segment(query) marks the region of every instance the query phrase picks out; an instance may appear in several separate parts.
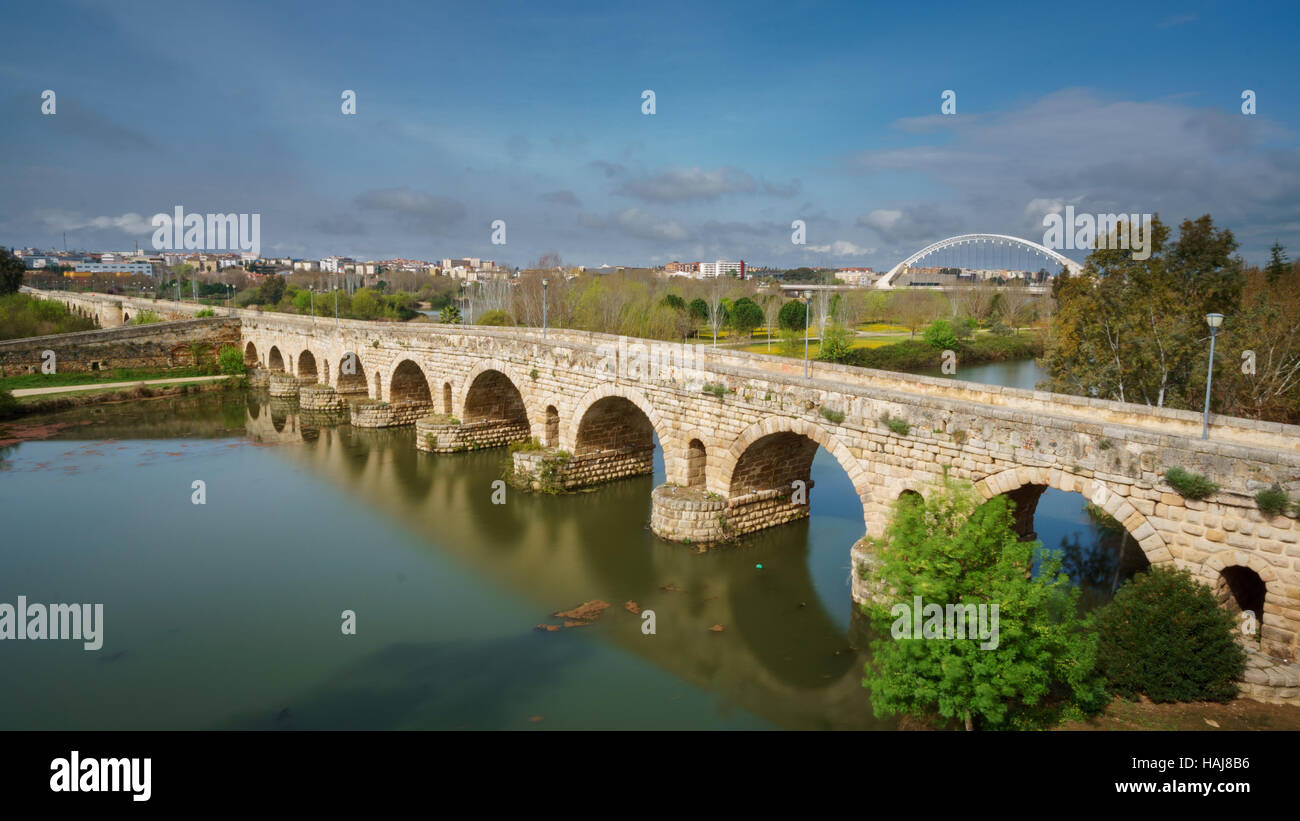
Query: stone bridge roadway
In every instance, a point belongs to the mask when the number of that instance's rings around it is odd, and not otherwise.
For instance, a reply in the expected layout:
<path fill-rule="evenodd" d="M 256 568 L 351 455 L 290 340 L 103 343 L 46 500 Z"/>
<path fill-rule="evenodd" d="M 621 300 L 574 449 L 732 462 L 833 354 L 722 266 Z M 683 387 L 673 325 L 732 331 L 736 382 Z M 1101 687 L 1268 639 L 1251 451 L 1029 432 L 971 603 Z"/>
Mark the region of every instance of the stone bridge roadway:
<path fill-rule="evenodd" d="M 1238 606 L 1262 611 L 1262 650 L 1281 659 L 1296 658 L 1300 631 L 1300 522 L 1289 516 L 1264 517 L 1253 500 L 1256 490 L 1275 483 L 1300 491 L 1300 427 L 1212 415 L 1209 441 L 1202 441 L 1200 414 L 813 362 L 807 379 L 801 362 L 761 355 L 576 332 L 334 320 L 239 310 L 246 362 L 268 372 L 272 396 L 299 394 L 303 411 L 345 408 L 357 427 L 417 424 L 417 446 L 436 452 L 476 449 L 534 436 L 545 448 L 515 453 L 516 470 L 524 481 L 544 480 L 571 488 L 651 471 L 655 440 L 663 453 L 667 482 L 654 490 L 651 525 L 665 539 L 707 544 L 809 515 L 797 483 L 809 483 L 813 455 L 823 446 L 845 470 L 862 502 L 866 536 L 881 535 L 892 503 L 904 492 L 922 492 L 945 471 L 974 483 L 983 495 L 1010 494 L 1016 502 L 1023 534 L 1031 535 L 1033 506 L 1046 487 L 1078 492 L 1121 522 L 1153 564 L 1174 562 L 1235 599 Z M 103 301 L 116 300 L 122 313 L 148 308 L 169 316 L 188 315 L 196 306 L 94 295 L 51 293 L 84 311 L 111 316 Z M 1174 466 L 1211 477 L 1222 489 L 1205 501 L 1185 500 L 1161 478 Z"/>

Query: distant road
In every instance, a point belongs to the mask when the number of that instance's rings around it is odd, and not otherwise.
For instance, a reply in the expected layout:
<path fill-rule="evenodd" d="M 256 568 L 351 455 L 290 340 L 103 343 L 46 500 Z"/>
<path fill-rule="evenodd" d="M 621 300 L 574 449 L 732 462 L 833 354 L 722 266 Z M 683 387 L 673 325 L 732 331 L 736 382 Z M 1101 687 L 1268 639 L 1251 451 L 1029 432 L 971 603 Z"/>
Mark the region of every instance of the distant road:
<path fill-rule="evenodd" d="M 76 385 L 41 388 L 15 389 L 10 392 L 16 398 L 20 397 L 80 391 L 120 388 L 130 388 L 139 385 L 155 385 L 188 382 L 201 382 L 226 379 L 225 375 L 192 377 L 130 381 L 106 383 L 91 383 Z"/>

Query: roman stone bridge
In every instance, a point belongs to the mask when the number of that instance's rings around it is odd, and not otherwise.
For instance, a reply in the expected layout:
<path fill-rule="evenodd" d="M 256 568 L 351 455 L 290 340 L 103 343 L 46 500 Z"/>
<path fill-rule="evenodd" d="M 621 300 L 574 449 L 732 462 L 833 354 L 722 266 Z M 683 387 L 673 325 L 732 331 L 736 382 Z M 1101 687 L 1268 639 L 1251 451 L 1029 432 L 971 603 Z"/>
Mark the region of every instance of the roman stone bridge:
<path fill-rule="evenodd" d="M 537 447 L 512 455 L 519 482 L 546 489 L 574 488 L 652 471 L 654 447 L 661 447 L 667 482 L 654 490 L 650 525 L 663 539 L 707 545 L 807 516 L 812 458 L 824 447 L 846 472 L 861 500 L 867 537 L 882 535 L 893 503 L 905 492 L 922 493 L 943 473 L 973 482 L 985 497 L 1008 493 L 1016 503 L 1018 526 L 1028 538 L 1037 497 L 1048 487 L 1079 493 L 1120 522 L 1151 563 L 1184 566 L 1240 608 L 1262 613 L 1261 648 L 1277 658 L 1294 659 L 1300 649 L 1300 522 L 1288 515 L 1266 516 L 1255 503 L 1255 492 L 1276 483 L 1295 496 L 1300 488 L 1300 427 L 1212 415 L 1209 441 L 1202 441 L 1200 414 L 819 363 L 804 378 L 802 362 L 761 355 L 568 331 L 352 321 L 238 310 L 246 363 L 268 373 L 272 396 L 298 396 L 303 411 L 344 414 L 360 428 L 416 424 L 418 448 L 447 453 L 535 438 Z M 134 312 L 145 308 L 170 316 L 194 312 L 197 306 L 95 295 L 50 293 L 82 310 Z M 1173 466 L 1206 475 L 1222 488 L 1203 502 L 1183 498 L 1162 477 Z M 854 550 L 855 563 L 868 561 L 861 543 Z M 865 595 L 855 572 L 854 596 Z"/>

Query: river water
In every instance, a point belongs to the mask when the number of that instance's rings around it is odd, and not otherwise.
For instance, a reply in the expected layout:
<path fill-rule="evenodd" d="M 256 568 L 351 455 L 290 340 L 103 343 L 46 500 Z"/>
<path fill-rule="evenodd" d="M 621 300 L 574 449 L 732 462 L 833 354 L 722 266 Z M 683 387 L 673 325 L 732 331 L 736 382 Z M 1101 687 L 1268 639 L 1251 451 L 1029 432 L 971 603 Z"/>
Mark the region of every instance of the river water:
<path fill-rule="evenodd" d="M 21 442 L 0 450 L 0 484 L 7 507 L 0 563 L 0 601 L 103 603 L 103 648 L 89 653 L 74 641 L 5 641 L 0 647 L 0 729 L 280 728 L 669 729 L 745 728 L 857 729 L 894 727 L 894 719 L 874 719 L 862 679 L 864 629 L 850 602 L 848 548 L 862 533 L 862 510 L 847 476 L 824 450 L 814 460 L 811 519 L 750 536 L 741 548 L 698 552 L 658 540 L 648 529 L 651 489 L 665 479 L 658 451 L 655 474 L 564 497 L 508 492 L 504 506 L 491 502 L 505 451 L 436 456 L 415 450 L 412 430 L 373 431 L 310 423 L 288 407 L 238 391 L 80 409 L 40 419 L 68 425 L 46 440 Z M 1040 502 L 1034 526 L 1050 548 L 1069 537 L 1088 547 L 1099 541 L 1079 496 L 1048 491 Z M 612 604 L 592 624 L 544 632 L 537 625 L 565 623 L 551 615 L 594 599 Z M 1034 363 L 1002 363 L 982 375 L 1021 387 Z M 655 612 L 656 632 L 646 636 L 628 604 Z M 355 613 L 355 636 L 342 633 L 344 610 Z M 200 481 L 205 504 L 192 503 Z"/>

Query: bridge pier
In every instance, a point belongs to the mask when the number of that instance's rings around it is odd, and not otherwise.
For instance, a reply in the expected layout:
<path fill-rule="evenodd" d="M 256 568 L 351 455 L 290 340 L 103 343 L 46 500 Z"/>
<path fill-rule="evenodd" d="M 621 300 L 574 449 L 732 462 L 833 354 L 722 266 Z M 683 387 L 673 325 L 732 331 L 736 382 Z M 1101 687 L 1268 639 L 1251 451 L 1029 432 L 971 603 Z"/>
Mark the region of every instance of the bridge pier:
<path fill-rule="evenodd" d="M 379 428 L 396 427 L 414 424 L 432 409 L 432 403 L 427 401 L 411 400 L 401 400 L 390 403 L 367 399 L 349 403 L 349 417 L 351 426 L 361 428 Z"/>
<path fill-rule="evenodd" d="M 271 397 L 283 399 L 295 399 L 299 397 L 299 391 L 303 386 L 315 384 L 315 379 L 306 377 L 297 377 L 287 373 L 279 372 L 271 372 L 268 387 Z"/>
<path fill-rule="evenodd" d="M 528 439 L 529 431 L 527 424 L 515 420 L 487 419 L 465 423 L 448 414 L 433 414 L 419 419 L 416 423 L 416 448 L 427 452 L 448 453 L 504 447 L 514 442 Z"/>
<path fill-rule="evenodd" d="M 656 487 L 652 495 L 651 530 L 665 540 L 705 546 L 729 541 L 738 536 L 763 530 L 809 517 L 811 511 L 806 496 L 814 483 L 808 478 L 801 489 L 791 485 L 750 491 L 730 498 L 708 491 L 702 486 L 684 487 L 668 483 Z"/>
<path fill-rule="evenodd" d="M 587 451 L 574 455 L 555 448 L 516 451 L 512 456 L 512 468 L 516 485 L 520 487 L 557 492 L 592 486 L 631 477 L 653 473 L 653 446 L 646 448 L 633 445 L 629 447 Z"/>

